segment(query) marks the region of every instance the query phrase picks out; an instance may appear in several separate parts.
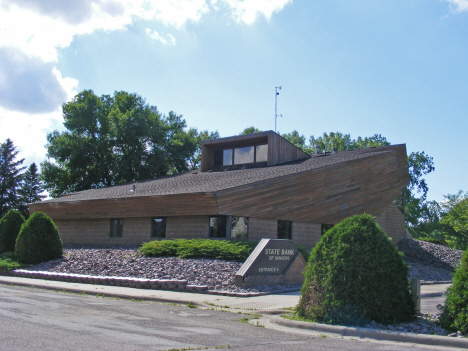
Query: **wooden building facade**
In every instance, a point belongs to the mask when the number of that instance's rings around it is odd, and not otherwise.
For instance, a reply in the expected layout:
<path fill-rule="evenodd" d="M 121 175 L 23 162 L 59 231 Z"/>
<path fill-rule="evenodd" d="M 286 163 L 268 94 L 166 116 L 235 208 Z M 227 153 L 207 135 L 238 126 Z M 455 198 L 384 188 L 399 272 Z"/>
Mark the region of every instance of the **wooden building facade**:
<path fill-rule="evenodd" d="M 182 238 L 240 239 L 259 240 L 263 238 L 287 238 L 307 248 L 313 247 L 320 239 L 321 233 L 332 225 L 351 215 L 362 213 L 368 213 L 376 217 L 376 221 L 396 243 L 405 235 L 404 216 L 393 203 L 409 181 L 408 168 L 405 145 L 397 145 L 320 154 L 308 155 L 272 131 L 254 134 L 203 141 L 201 167 L 196 171 L 105 188 L 88 190 L 37 203 L 30 204 L 30 212 L 42 211 L 50 216 L 58 226 L 63 242 L 69 244 L 112 245 L 135 245 L 152 240 Z"/>

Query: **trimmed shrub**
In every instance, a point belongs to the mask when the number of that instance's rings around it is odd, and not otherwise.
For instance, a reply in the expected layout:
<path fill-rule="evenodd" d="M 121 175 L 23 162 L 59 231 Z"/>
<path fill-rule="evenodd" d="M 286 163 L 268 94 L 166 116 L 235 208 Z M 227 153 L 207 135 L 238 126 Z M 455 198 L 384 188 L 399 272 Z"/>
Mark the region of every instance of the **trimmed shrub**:
<path fill-rule="evenodd" d="M 25 221 L 24 217 L 18 211 L 14 210 L 9 210 L 0 220 L 0 253 L 14 251 L 16 241 L 22 225 Z"/>
<path fill-rule="evenodd" d="M 463 255 L 459 266 L 456 268 L 451 287 L 447 289 L 445 305 L 443 306 L 441 315 L 439 319 L 441 326 L 448 330 L 455 331 L 460 331 L 464 334 L 468 334 L 468 254 L 467 250 Z"/>
<path fill-rule="evenodd" d="M 145 256 L 156 257 L 177 256 L 183 258 L 207 258 L 216 259 L 233 260 L 242 262 L 246 260 L 258 243 L 250 241 L 233 241 L 221 240 L 199 239 L 177 239 L 175 240 L 168 240 L 154 241 L 142 244 L 139 250 Z"/>
<path fill-rule="evenodd" d="M 301 292 L 302 296 L 296 309 L 296 313 L 303 318 L 322 323 L 361 326 L 373 320 L 383 324 L 397 323 L 409 321 L 415 318 L 415 307 L 410 291 L 410 284 L 408 280 L 408 268 L 403 260 L 402 255 L 384 232 L 374 221 L 370 215 L 357 215 L 344 220 L 326 232 L 311 253 L 305 273 L 305 280 Z"/>
<path fill-rule="evenodd" d="M 305 248 L 300 245 L 295 245 L 298 251 L 301 253 L 305 260 L 307 262 L 309 258 L 310 254 L 309 250 Z"/>
<path fill-rule="evenodd" d="M 62 255 L 62 244 L 58 230 L 53 221 L 45 214 L 41 212 L 35 212 L 23 225 L 16 241 L 15 254 L 20 262 L 28 264 L 34 264 L 60 258 Z"/>
<path fill-rule="evenodd" d="M 1 254 L 0 255 L 0 270 L 12 270 L 20 268 L 24 266 L 18 262 L 17 261 L 14 252 L 6 252 Z"/>

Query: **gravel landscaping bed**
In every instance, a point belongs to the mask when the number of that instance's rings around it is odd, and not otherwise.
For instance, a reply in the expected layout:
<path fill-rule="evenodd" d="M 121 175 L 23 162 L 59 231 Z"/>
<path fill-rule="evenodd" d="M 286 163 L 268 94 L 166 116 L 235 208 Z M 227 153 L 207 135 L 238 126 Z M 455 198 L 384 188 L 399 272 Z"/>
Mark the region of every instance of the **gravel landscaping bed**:
<path fill-rule="evenodd" d="M 176 257 L 145 257 L 139 252 L 137 247 L 115 247 L 107 248 L 88 246 L 64 246 L 64 253 L 63 258 L 29 267 L 28 270 L 80 274 L 95 276 L 107 276 L 130 277 L 152 279 L 172 279 L 187 280 L 190 285 L 207 285 L 209 290 L 236 292 L 265 292 L 288 288 L 301 288 L 298 286 L 284 286 L 278 287 L 264 286 L 252 288 L 239 288 L 234 283 L 235 274 L 241 266 L 241 262 L 207 259 L 184 259 Z M 462 251 L 422 241 L 410 239 L 403 239 L 398 245 L 398 249 L 404 253 L 404 259 L 410 267 L 410 276 L 421 280 L 422 284 L 442 282 L 451 282 L 453 271 L 461 258 Z"/>
<path fill-rule="evenodd" d="M 112 248 L 64 246 L 63 258 L 31 266 L 26 270 L 90 275 L 95 276 L 120 277 L 129 277 L 151 279 L 168 279 L 187 280 L 189 285 L 200 285 L 207 286 L 211 291 L 244 293 L 261 292 L 273 292 L 288 289 L 300 290 L 300 286 L 289 285 L 273 286 L 262 286 L 251 288 L 240 288 L 235 285 L 235 274 L 243 264 L 239 262 L 209 259 L 184 259 L 176 257 L 145 257 L 139 252 L 137 247 L 112 247 Z"/>
<path fill-rule="evenodd" d="M 397 245 L 399 251 L 403 252 L 405 261 L 410 267 L 410 277 L 420 279 L 422 284 L 442 282 L 446 282 L 450 283 L 452 279 L 454 270 L 460 261 L 463 251 L 457 250 L 444 246 L 413 239 L 403 239 Z"/>

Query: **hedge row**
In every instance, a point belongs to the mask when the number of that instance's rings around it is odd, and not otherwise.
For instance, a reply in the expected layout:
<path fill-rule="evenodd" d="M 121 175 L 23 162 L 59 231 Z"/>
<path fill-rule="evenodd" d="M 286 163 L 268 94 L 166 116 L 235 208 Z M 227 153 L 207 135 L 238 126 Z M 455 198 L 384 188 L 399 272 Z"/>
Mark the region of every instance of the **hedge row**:
<path fill-rule="evenodd" d="M 142 244 L 139 250 L 144 256 L 153 257 L 172 257 L 177 256 L 183 258 L 205 258 L 216 259 L 233 260 L 242 262 L 246 260 L 258 243 L 253 241 L 246 241 L 238 242 L 221 240 L 199 239 L 178 239 L 172 240 L 153 241 Z"/>
<path fill-rule="evenodd" d="M 244 262 L 259 243 L 256 241 L 236 241 L 222 240 L 200 239 L 176 239 L 174 240 L 169 240 L 153 241 L 142 244 L 139 250 L 144 256 L 153 257 L 172 257 L 176 256 L 182 258 L 202 258 L 232 260 Z M 295 246 L 307 261 L 309 255 L 308 250 L 298 245 Z"/>

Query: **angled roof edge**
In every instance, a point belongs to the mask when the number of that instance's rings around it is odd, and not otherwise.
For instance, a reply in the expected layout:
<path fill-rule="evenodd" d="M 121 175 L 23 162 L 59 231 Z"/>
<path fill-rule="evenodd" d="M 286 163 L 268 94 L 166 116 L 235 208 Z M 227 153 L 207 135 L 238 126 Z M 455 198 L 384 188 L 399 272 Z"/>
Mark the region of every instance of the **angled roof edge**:
<path fill-rule="evenodd" d="M 399 150 L 401 155 L 404 151 L 406 157 L 406 144 L 379 147 L 362 149 L 332 153 L 314 155 L 310 158 L 268 167 L 220 172 L 196 172 L 192 171 L 175 175 L 166 176 L 102 188 L 86 190 L 37 203 L 61 203 L 107 199 L 132 198 L 158 196 L 213 193 L 246 185 L 253 184 L 279 178 L 325 168 L 359 159 L 376 156 Z M 132 185 L 136 185 L 136 191 L 132 191 Z"/>

